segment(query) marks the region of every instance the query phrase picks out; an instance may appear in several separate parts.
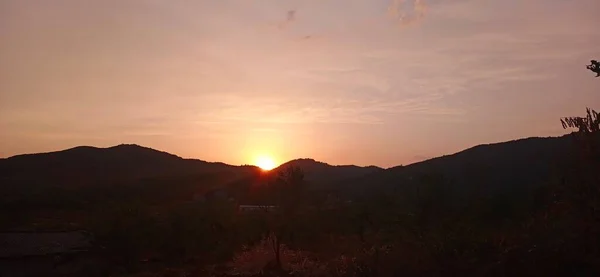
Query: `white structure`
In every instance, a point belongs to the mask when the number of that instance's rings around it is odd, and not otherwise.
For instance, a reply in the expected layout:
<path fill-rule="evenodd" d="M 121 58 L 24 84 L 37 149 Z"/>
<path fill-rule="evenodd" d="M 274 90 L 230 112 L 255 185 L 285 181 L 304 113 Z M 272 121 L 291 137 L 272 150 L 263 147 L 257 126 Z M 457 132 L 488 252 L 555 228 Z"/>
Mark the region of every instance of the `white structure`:
<path fill-rule="evenodd" d="M 259 205 L 239 205 L 238 209 L 241 211 L 271 211 L 275 209 L 276 207 L 277 206 Z"/>

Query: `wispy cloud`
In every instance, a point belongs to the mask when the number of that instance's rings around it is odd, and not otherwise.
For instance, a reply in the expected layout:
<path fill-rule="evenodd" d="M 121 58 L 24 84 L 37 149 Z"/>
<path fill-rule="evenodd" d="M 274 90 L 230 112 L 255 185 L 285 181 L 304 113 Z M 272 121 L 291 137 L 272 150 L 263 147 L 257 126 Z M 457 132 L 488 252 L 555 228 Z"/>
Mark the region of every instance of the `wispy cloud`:
<path fill-rule="evenodd" d="M 211 124 L 215 122 L 222 123 L 263 123 L 296 124 L 326 123 L 331 124 L 383 124 L 390 115 L 412 114 L 421 115 L 438 115 L 453 116 L 462 115 L 464 111 L 446 107 L 436 107 L 439 96 L 433 95 L 424 95 L 392 100 L 372 98 L 368 99 L 353 99 L 348 97 L 340 98 L 322 98 L 317 100 L 299 96 L 291 99 L 287 97 L 256 98 L 252 99 L 241 97 L 223 98 L 219 101 L 221 104 L 220 108 L 204 115 L 198 123 L 205 121 Z"/>
<path fill-rule="evenodd" d="M 391 0 L 389 5 L 387 9 L 387 14 L 397 21 L 403 26 L 407 26 L 415 23 L 422 19 L 425 15 L 427 11 L 427 6 L 424 0 Z"/>
<path fill-rule="evenodd" d="M 289 25 L 293 23 L 296 19 L 296 10 L 288 10 L 286 14 L 286 16 L 285 21 L 284 21 L 277 26 L 281 29 L 287 28 L 286 27 Z"/>
<path fill-rule="evenodd" d="M 385 149 L 363 147 L 359 151 L 368 152 L 390 163 L 397 157 L 409 159 L 417 154 L 435 155 L 424 150 L 425 142 L 434 143 L 431 130 L 447 132 L 448 149 L 504 138 L 553 133 L 560 128 L 552 119 L 565 114 L 577 114 L 586 104 L 600 102 L 595 80 L 589 80 L 584 65 L 592 58 L 600 55 L 596 46 L 600 43 L 597 14 L 600 4 L 597 0 L 562 1 L 558 0 L 318 0 L 122 1 L 33 0 L 29 1 L 8 0 L 0 18 L 0 61 L 0 123 L 3 145 L 43 145 L 47 136 L 56 141 L 67 135 L 75 141 L 101 137 L 117 142 L 123 137 L 179 146 L 182 140 L 218 142 L 224 140 L 233 145 L 251 129 L 261 133 L 260 137 L 279 136 L 289 125 L 308 134 L 328 132 L 364 145 L 386 144 Z M 389 151 L 399 137 L 412 147 Z M 307 142 L 299 145 L 299 152 L 315 146 Z M 491 122 L 497 125 L 492 129 L 484 129 Z M 526 121 L 535 122 L 535 131 Z M 210 150 L 216 157 L 219 149 Z"/>

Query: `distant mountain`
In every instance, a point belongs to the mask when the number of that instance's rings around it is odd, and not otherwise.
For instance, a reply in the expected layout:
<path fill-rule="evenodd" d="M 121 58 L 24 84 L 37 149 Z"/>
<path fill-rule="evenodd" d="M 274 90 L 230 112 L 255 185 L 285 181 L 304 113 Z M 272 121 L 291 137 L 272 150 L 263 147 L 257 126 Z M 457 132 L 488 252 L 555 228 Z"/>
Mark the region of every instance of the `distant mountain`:
<path fill-rule="evenodd" d="M 505 194 L 534 189 L 552 182 L 559 182 L 564 169 L 570 163 L 574 153 L 573 135 L 566 135 L 561 137 L 535 138 L 529 138 L 499 143 L 489 144 L 476 146 L 457 153 L 428 160 L 405 166 L 398 166 L 360 177 L 344 184 L 338 184 L 339 188 L 355 195 L 381 190 L 394 190 L 407 196 L 415 195 L 423 184 L 435 184 L 441 187 L 448 198 L 453 198 L 457 201 L 469 195 L 480 195 Z"/>
<path fill-rule="evenodd" d="M 383 171 L 383 169 L 375 166 L 362 167 L 354 165 L 332 165 L 312 159 L 304 158 L 306 159 L 298 159 L 292 160 L 281 165 L 272 171 L 275 173 L 289 166 L 295 166 L 301 168 L 304 172 L 306 181 L 317 186 L 321 185 L 321 186 L 344 181 L 375 173 Z"/>
<path fill-rule="evenodd" d="M 374 166 L 363 167 L 352 165 L 332 165 L 312 159 L 296 159 L 287 162 L 269 171 L 256 172 L 250 175 L 245 178 L 239 179 L 227 185 L 228 194 L 232 195 L 242 203 L 247 204 L 263 204 L 264 199 L 261 197 L 262 189 L 267 184 L 271 184 L 278 174 L 283 170 L 291 166 L 298 167 L 303 170 L 305 180 L 311 190 L 316 191 L 330 190 L 334 184 L 342 182 L 345 180 L 353 180 L 361 176 L 381 171 L 384 169 Z"/>
<path fill-rule="evenodd" d="M 175 155 L 145 147 L 131 144 L 124 144 L 106 148 L 99 148 L 87 146 L 82 146 L 60 151 L 45 153 L 20 155 L 0 160 L 0 174 L 6 183 L 21 184 L 34 184 L 67 187 L 74 187 L 98 184 L 114 183 L 151 178 L 159 178 L 214 174 L 224 174 L 230 176 L 236 176 L 249 171 L 258 170 L 254 167 L 241 167 L 233 166 L 222 163 L 212 163 L 204 161 L 191 159 L 184 159 Z"/>
<path fill-rule="evenodd" d="M 561 172 L 569 162 L 574 149 L 571 134 L 560 137 L 542 138 L 530 138 L 500 143 L 481 145 L 456 153 L 405 166 L 400 166 L 384 169 L 374 166 L 363 167 L 352 165 L 336 166 L 310 159 L 298 159 L 290 161 L 269 172 L 264 172 L 253 166 L 236 166 L 191 159 L 184 159 L 175 155 L 136 145 L 122 145 L 106 148 L 83 146 L 56 152 L 20 155 L 0 160 L 0 187 L 70 187 L 88 187 L 96 185 L 121 184 L 138 184 L 140 188 L 147 188 L 146 184 L 152 184 L 156 188 L 188 183 L 187 189 L 181 189 L 181 194 L 194 194 L 210 189 L 227 188 L 234 194 L 241 197 L 249 188 L 257 187 L 267 182 L 286 166 L 297 166 L 304 170 L 306 179 L 313 189 L 333 189 L 352 195 L 364 195 L 372 192 L 393 190 L 409 197 L 418 191 L 423 183 L 433 183 L 444 187 L 445 192 L 449 198 L 458 199 L 465 195 L 476 194 L 484 195 L 510 193 L 534 188 L 560 180 Z"/>

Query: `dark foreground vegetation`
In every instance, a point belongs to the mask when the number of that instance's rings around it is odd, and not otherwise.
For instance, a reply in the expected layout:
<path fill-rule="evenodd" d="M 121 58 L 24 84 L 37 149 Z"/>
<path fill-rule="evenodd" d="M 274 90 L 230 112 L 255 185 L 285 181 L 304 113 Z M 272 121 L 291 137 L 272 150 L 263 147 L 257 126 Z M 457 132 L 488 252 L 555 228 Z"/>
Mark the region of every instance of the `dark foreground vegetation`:
<path fill-rule="evenodd" d="M 101 173 L 117 175 L 112 167 L 135 171 L 131 165 L 114 166 L 99 158 L 95 160 L 103 169 L 90 174 L 103 185 L 85 183 L 82 176 L 57 177 L 58 168 L 42 174 L 47 182 L 29 174 L 16 174 L 36 165 L 40 171 L 58 161 L 35 165 L 21 158 L 17 166 L 8 159 L 0 162 L 3 176 L 0 226 L 2 231 L 29 231 L 85 230 L 93 243 L 80 260 L 81 266 L 66 273 L 56 262 L 44 276 L 211 276 L 600 276 L 600 142 L 597 113 L 589 110 L 587 119 L 563 119 L 564 128 L 575 128 L 579 131 L 561 138 L 542 150 L 535 148 L 550 140 L 541 140 L 522 148 L 516 147 L 519 142 L 508 142 L 513 152 L 495 155 L 492 147 L 456 154 L 457 159 L 446 157 L 412 166 L 365 172 L 365 177 L 346 179 L 340 177 L 333 185 L 325 186 L 307 178 L 309 171 L 292 163 L 268 173 L 250 167 L 234 168 L 219 164 L 207 164 L 213 169 L 202 172 L 184 169 L 189 166 L 170 156 L 166 164 L 150 165 L 133 178 L 109 178 Z M 154 167 L 178 167 L 158 174 Z M 261 206 L 253 210 L 240 209 L 240 204 Z M 18 276 L 6 269 L 2 276 Z M 513 184 L 501 176 L 512 176 Z M 145 161 L 154 159 L 143 154 Z"/>

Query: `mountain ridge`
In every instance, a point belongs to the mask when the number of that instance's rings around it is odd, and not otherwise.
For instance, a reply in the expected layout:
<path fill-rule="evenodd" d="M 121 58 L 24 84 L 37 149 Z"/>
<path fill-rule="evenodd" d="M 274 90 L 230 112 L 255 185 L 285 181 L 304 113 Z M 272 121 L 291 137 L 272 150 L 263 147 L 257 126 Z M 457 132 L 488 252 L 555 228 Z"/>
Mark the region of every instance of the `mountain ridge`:
<path fill-rule="evenodd" d="M 565 134 L 560 136 L 537 136 L 522 138 L 499 142 L 478 144 L 456 152 L 435 157 L 416 162 L 406 164 L 402 164 L 388 167 L 383 167 L 372 164 L 363 166 L 354 164 L 333 164 L 311 158 L 296 158 L 285 162 L 277 166 L 276 169 L 286 165 L 296 164 L 298 162 L 310 162 L 333 167 L 348 167 L 371 168 L 383 169 L 386 170 L 414 165 L 445 157 L 454 155 L 482 147 L 498 145 L 515 142 L 539 139 L 547 139 L 567 137 L 573 134 Z M 219 161 L 209 161 L 198 158 L 185 158 L 172 153 L 133 143 L 123 143 L 111 146 L 103 147 L 84 145 L 71 147 L 66 149 L 42 152 L 26 153 L 18 154 L 2 158 L 0 160 L 8 160 L 21 157 L 26 157 L 49 154 L 53 154 L 79 150 L 108 150 L 134 148 L 143 149 L 174 156 L 183 160 L 194 161 L 200 161 L 208 163 L 228 165 L 229 166 L 245 166 L 256 167 L 255 165 L 243 164 L 237 165 Z"/>
<path fill-rule="evenodd" d="M 424 182 L 444 186 L 448 194 L 453 194 L 453 199 L 460 199 L 469 194 L 477 194 L 483 196 L 511 193 L 536 189 L 548 184 L 559 181 L 564 168 L 571 161 L 575 153 L 573 133 L 557 137 L 532 137 L 496 143 L 482 144 L 454 153 L 403 166 L 391 167 L 379 173 L 370 174 L 357 178 L 346 184 L 336 184 L 337 187 L 346 189 L 350 194 L 358 195 L 376 191 L 399 191 L 406 195 L 413 195 L 418 194 L 419 188 Z"/>
<path fill-rule="evenodd" d="M 131 148 L 135 148 L 165 154 L 179 158 L 183 160 L 194 161 L 200 161 L 208 163 L 228 165 L 229 166 L 243 166 L 258 167 L 254 165 L 245 164 L 237 165 L 219 161 L 209 161 L 198 158 L 185 158 L 172 153 L 137 144 L 122 143 L 122 144 L 104 147 L 91 146 L 87 145 L 76 146 L 66 149 L 42 152 L 28 153 L 24 153 L 2 158 L 0 160 L 7 160 L 16 159 L 24 157 L 30 157 L 54 154 L 67 153 L 77 151 L 90 151 L 113 150 L 118 150 Z M 297 162 L 310 162 L 333 167 L 348 167 L 371 168 L 387 169 L 376 165 L 371 165 L 363 166 L 352 164 L 332 164 L 311 158 L 297 158 L 288 161 L 277 166 L 277 168 L 287 165 L 295 164 Z"/>
<path fill-rule="evenodd" d="M 284 163 L 277 167 L 281 167 L 281 166 L 294 164 L 306 162 L 307 163 L 313 163 L 322 164 L 327 166 L 338 167 L 353 167 L 368 168 L 372 168 L 387 169 L 385 168 L 374 165 L 371 165 L 363 166 L 352 164 L 343 164 L 335 165 L 337 164 L 332 164 L 314 159 L 312 158 L 295 158 L 297 159 L 290 160 Z"/>
<path fill-rule="evenodd" d="M 185 159 L 176 155 L 135 144 L 121 144 L 108 147 L 79 146 L 57 151 L 29 154 L 16 155 L 0 161 L 0 173 L 9 183 L 25 185 L 70 187 L 75 186 L 93 186 L 101 184 L 126 183 L 134 183 L 138 180 L 151 178 L 172 178 L 176 179 L 187 176 L 227 175 L 232 178 L 258 168 L 245 166 L 233 166 L 218 162 L 211 162 L 195 159 Z"/>
<path fill-rule="evenodd" d="M 291 160 L 270 171 L 264 172 L 254 166 L 239 166 L 218 162 L 209 162 L 197 159 L 186 159 L 176 155 L 135 144 L 121 144 L 104 148 L 89 146 L 79 146 L 59 151 L 18 155 L 0 160 L 0 173 L 7 179 L 17 179 L 25 183 L 34 180 L 38 183 L 68 183 L 75 179 L 100 183 L 115 179 L 130 180 L 142 178 L 169 178 L 169 176 L 187 176 L 207 174 L 219 174 L 237 178 L 254 178 L 266 174 L 272 176 L 287 166 L 297 166 L 304 170 L 306 180 L 316 187 L 327 188 L 335 187 L 350 190 L 359 188 L 366 189 L 411 183 L 410 178 L 427 174 L 440 174 L 452 182 L 470 186 L 479 179 L 482 185 L 492 188 L 514 188 L 528 182 L 537 184 L 541 182 L 541 177 L 552 173 L 557 166 L 554 161 L 566 155 L 570 148 L 569 138 L 569 134 L 558 137 L 532 137 L 496 143 L 480 144 L 452 154 L 445 155 L 411 164 L 396 166 L 385 169 L 377 166 L 333 165 L 310 158 L 302 158 Z"/>

